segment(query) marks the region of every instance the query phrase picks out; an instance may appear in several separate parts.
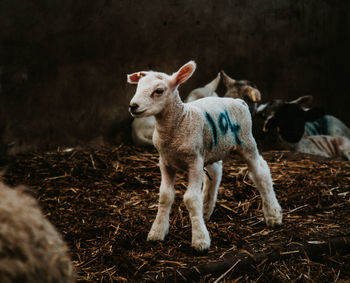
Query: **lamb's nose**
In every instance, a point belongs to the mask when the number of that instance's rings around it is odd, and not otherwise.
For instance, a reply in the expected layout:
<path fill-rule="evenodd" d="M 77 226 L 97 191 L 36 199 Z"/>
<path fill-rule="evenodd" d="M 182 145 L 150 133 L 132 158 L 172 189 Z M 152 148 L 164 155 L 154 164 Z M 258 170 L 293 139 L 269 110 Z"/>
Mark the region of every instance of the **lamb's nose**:
<path fill-rule="evenodd" d="M 135 103 L 131 104 L 129 106 L 130 113 L 131 112 L 133 113 L 138 109 L 139 105 Z"/>

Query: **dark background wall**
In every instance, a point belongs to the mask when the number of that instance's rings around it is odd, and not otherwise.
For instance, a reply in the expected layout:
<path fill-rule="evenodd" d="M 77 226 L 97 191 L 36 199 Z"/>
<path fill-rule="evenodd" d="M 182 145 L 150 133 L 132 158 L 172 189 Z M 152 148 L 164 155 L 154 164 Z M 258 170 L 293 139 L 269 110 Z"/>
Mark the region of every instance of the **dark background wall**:
<path fill-rule="evenodd" d="M 153 1 L 137 0 L 77 0 L 73 1 L 63 0 L 1 0 L 0 8 L 0 146 L 11 153 L 32 149 L 45 150 L 57 147 L 91 143 L 101 143 L 102 139 L 116 144 L 130 141 L 130 117 L 127 107 L 135 88 L 126 84 L 126 74 L 141 70 L 153 69 L 171 73 L 190 59 L 194 59 L 198 65 L 196 74 L 179 90 L 184 98 L 191 89 L 201 86 L 211 80 L 221 68 L 234 78 L 251 80 L 257 84 L 265 100 L 276 98 L 292 99 L 309 93 L 315 96 L 315 103 L 350 124 L 348 80 L 350 24 L 350 0 L 245 0 L 222 0 L 218 1 L 184 0 Z"/>

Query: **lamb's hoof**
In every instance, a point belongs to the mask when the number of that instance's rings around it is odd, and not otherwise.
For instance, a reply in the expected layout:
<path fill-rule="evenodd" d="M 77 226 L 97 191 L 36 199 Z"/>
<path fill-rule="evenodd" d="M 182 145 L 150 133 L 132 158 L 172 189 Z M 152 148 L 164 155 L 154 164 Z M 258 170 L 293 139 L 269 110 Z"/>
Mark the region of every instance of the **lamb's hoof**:
<path fill-rule="evenodd" d="M 169 229 L 169 224 L 167 223 L 160 223 L 157 221 L 155 221 L 152 225 L 152 226 L 148 234 L 147 240 L 150 241 L 163 241 L 168 233 Z"/>
<path fill-rule="evenodd" d="M 278 203 L 274 206 L 270 207 L 266 207 L 263 209 L 265 221 L 267 226 L 272 228 L 277 227 L 282 225 L 282 217 L 283 219 L 282 209 Z"/>
<path fill-rule="evenodd" d="M 203 240 L 201 241 L 197 241 L 196 243 L 192 243 L 192 247 L 198 252 L 204 252 L 208 250 L 210 246 L 210 242 L 208 242 Z"/>
<path fill-rule="evenodd" d="M 167 233 L 163 232 L 162 232 L 159 230 L 154 230 L 152 229 L 149 233 L 147 239 L 147 241 L 164 241 L 165 237 Z"/>
<path fill-rule="evenodd" d="M 148 235 L 147 240 L 148 241 L 163 241 L 165 237 L 163 237 L 160 235 L 155 234 L 150 232 Z"/>
<path fill-rule="evenodd" d="M 194 240 L 192 240 L 192 247 L 198 252 L 202 252 L 208 250 L 210 246 L 210 241 L 209 234 L 207 237 Z"/>
<path fill-rule="evenodd" d="M 266 217 L 265 220 L 267 226 L 273 228 L 274 228 L 278 227 L 282 225 L 282 215 L 278 215 L 280 216 L 270 217 Z"/>

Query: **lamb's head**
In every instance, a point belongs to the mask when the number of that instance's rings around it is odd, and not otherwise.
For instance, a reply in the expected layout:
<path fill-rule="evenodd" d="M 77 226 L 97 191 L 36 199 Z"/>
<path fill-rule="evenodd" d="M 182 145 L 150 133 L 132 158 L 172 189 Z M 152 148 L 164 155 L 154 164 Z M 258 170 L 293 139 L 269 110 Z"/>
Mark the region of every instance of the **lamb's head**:
<path fill-rule="evenodd" d="M 142 117 L 157 115 L 174 100 L 174 97 L 178 96 L 177 87 L 187 80 L 193 73 L 195 71 L 196 65 L 194 61 L 190 61 L 179 69 L 176 73 L 169 75 L 163 73 L 151 71 L 142 71 L 128 75 L 127 79 L 129 83 L 137 85 L 136 93 L 130 102 L 129 109 L 132 116 L 137 118 Z"/>
<path fill-rule="evenodd" d="M 227 89 L 226 94 L 223 96 L 225 97 L 240 98 L 246 101 L 246 102 L 249 106 L 250 111 L 253 116 L 256 113 L 257 103 L 261 101 L 261 94 L 254 83 L 251 82 L 246 80 L 235 80 L 230 77 L 223 71 L 221 71 L 222 77 L 223 82 Z"/>

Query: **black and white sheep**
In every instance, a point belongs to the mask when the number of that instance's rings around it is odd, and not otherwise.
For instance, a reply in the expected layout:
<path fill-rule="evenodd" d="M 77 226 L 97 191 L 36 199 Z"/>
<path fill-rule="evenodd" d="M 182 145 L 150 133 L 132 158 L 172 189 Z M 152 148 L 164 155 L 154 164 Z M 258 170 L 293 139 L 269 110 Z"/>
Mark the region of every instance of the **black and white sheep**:
<path fill-rule="evenodd" d="M 254 135 L 262 147 L 269 149 L 273 148 L 282 149 L 289 149 L 298 152 L 331 158 L 340 157 L 346 160 L 350 160 L 350 130 L 342 121 L 331 115 L 325 115 L 324 112 L 316 108 L 306 108 L 305 106 L 311 98 L 308 96 L 303 96 L 290 102 L 282 100 L 273 100 L 265 104 L 261 104 L 258 108 L 256 114 L 253 119 L 253 129 Z"/>
<path fill-rule="evenodd" d="M 308 108 L 313 100 L 312 95 L 302 96 L 292 101 L 287 101 L 280 99 L 276 99 L 263 103 L 259 103 L 261 99 L 261 94 L 256 85 L 246 80 L 235 80 L 231 78 L 222 70 L 222 79 L 227 89 L 225 97 L 243 98 L 249 106 L 253 119 L 253 134 L 260 148 L 269 149 L 288 149 L 298 152 L 316 155 L 330 158 L 337 157 L 342 157 L 343 159 L 350 160 L 350 130 L 344 123 L 334 116 L 325 114 L 320 109 Z"/>

